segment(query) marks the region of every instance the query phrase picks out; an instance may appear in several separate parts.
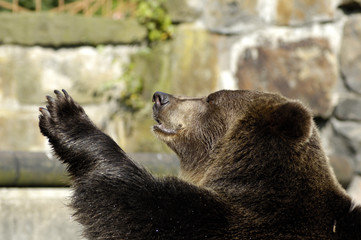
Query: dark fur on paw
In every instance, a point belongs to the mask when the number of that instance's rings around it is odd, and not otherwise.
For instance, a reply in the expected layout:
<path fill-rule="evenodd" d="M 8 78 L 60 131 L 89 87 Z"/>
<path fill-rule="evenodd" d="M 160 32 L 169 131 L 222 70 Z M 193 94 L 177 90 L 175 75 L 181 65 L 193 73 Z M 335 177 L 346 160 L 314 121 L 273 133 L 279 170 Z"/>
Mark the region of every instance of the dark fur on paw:
<path fill-rule="evenodd" d="M 79 122 L 84 120 L 89 121 L 82 107 L 73 101 L 72 97 L 63 89 L 62 92 L 55 90 L 54 92 L 57 97 L 46 96 L 47 100 L 47 104 L 45 108 L 40 106 L 39 110 L 41 113 L 39 116 L 39 126 L 42 133 L 46 136 L 50 138 L 55 137 L 59 134 L 69 131 L 76 126 Z"/>

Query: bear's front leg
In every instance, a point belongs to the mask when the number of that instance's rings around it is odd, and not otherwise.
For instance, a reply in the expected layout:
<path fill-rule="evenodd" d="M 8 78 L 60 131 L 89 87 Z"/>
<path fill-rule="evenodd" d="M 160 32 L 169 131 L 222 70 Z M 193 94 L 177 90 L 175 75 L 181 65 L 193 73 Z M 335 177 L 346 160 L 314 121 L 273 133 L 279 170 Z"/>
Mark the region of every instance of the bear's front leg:
<path fill-rule="evenodd" d="M 135 240 L 184 239 L 192 240 L 205 239 L 226 239 L 225 232 L 228 227 L 227 213 L 229 210 L 220 197 L 211 191 L 197 187 L 172 177 L 159 179 L 155 178 L 147 171 L 129 159 L 122 149 L 108 136 L 99 130 L 90 120 L 81 106 L 74 102 L 67 92 L 55 91 L 56 98 L 47 96 L 47 108 L 40 108 L 39 125 L 42 133 L 47 137 L 56 154 L 67 166 L 69 172 L 74 180 L 72 186 L 74 190 L 71 205 L 73 207 L 75 219 L 84 226 L 84 236 L 93 240 L 110 240 L 131 239 Z"/>
<path fill-rule="evenodd" d="M 55 153 L 63 162 L 67 164 L 70 173 L 72 177 L 78 178 L 89 171 L 94 170 L 95 166 L 99 166 L 99 163 L 103 161 L 103 163 L 111 161 L 116 157 L 118 161 L 122 159 L 128 160 L 127 156 L 111 138 L 99 130 L 92 122 L 86 114 L 83 108 L 73 100 L 71 96 L 64 90 L 61 91 L 54 90 L 56 97 L 47 96 L 47 103 L 46 108 L 42 107 L 38 109 L 41 113 L 39 117 L 39 126 L 43 135 L 47 137 Z"/>

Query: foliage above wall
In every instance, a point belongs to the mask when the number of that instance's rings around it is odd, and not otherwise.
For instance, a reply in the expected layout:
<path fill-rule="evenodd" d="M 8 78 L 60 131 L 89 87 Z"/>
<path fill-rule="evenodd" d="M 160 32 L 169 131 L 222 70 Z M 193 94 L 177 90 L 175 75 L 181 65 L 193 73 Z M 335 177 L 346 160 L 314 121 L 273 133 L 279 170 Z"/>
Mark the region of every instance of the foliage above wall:
<path fill-rule="evenodd" d="M 135 13 L 136 18 L 140 24 L 145 26 L 148 30 L 148 40 L 151 42 L 170 39 L 174 31 L 174 28 L 170 17 L 167 13 L 165 8 L 164 8 L 163 4 L 165 0 L 148 1 L 138 0 L 128 0 L 135 3 L 137 7 Z"/>

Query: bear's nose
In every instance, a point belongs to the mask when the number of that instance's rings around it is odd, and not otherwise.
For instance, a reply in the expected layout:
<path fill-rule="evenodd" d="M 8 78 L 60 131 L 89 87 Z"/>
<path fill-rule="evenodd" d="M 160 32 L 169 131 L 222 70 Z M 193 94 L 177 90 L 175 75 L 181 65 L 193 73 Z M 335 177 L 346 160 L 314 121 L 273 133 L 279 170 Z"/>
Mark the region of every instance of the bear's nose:
<path fill-rule="evenodd" d="M 152 100 L 155 104 L 154 103 L 155 107 L 159 108 L 165 105 L 170 102 L 169 101 L 170 95 L 162 92 L 155 92 L 153 96 Z"/>

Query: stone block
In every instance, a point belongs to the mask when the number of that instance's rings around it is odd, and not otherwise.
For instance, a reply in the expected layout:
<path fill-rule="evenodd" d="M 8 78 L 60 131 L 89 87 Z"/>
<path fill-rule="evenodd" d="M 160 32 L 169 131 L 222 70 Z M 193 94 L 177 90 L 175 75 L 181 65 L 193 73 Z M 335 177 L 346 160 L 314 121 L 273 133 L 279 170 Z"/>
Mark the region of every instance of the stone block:
<path fill-rule="evenodd" d="M 361 82 L 360 78 L 361 74 L 361 38 L 361 16 L 357 15 L 354 15 L 348 18 L 344 26 L 344 30 L 342 39 L 342 43 L 340 51 L 340 58 L 341 72 L 343 73 L 347 86 L 354 91 L 360 94 L 361 92 Z"/>
<path fill-rule="evenodd" d="M 361 151 L 361 125 L 359 122 L 349 121 L 340 121 L 332 118 L 331 122 L 334 129 L 336 133 L 342 136 L 348 141 L 350 145 L 356 153 Z"/>
<path fill-rule="evenodd" d="M 315 115 L 326 117 L 330 115 L 333 109 L 332 94 L 338 78 L 337 65 L 336 57 L 329 45 L 327 39 L 317 38 L 309 38 L 291 42 L 285 42 L 279 41 L 273 46 L 265 44 L 259 46 L 246 48 L 239 58 L 236 73 L 239 89 L 253 89 L 274 92 L 278 92 L 289 98 L 301 100 L 312 109 Z"/>
<path fill-rule="evenodd" d="M 164 2 L 164 4 L 167 10 L 167 12 L 170 16 L 173 22 L 190 22 L 194 21 L 201 16 L 204 5 L 204 2 L 201 0 L 169 0 Z"/>
<path fill-rule="evenodd" d="M 34 102 L 34 100 L 38 95 L 41 90 L 40 75 L 40 71 L 39 64 L 35 62 L 26 50 L 24 51 L 21 47 L 11 46 L 0 46 L 0 100 L 2 104 L 8 100 L 19 101 L 25 100 L 26 103 Z"/>
<path fill-rule="evenodd" d="M 264 23 L 259 16 L 258 8 L 259 2 L 258 0 L 208 0 L 205 5 L 202 20 L 206 27 L 208 29 L 215 32 L 228 34 L 233 33 L 244 32 L 248 32 L 262 26 Z"/>
<path fill-rule="evenodd" d="M 191 25 L 183 26 L 177 29 L 172 46 L 171 65 L 170 64 L 171 91 L 174 94 L 193 96 L 204 96 L 216 90 L 218 86 L 219 73 L 218 69 L 219 59 L 218 44 L 219 46 L 219 36 L 215 34 L 212 34 L 202 29 L 196 28 Z"/>
<path fill-rule="evenodd" d="M 336 176 L 341 185 L 346 189 L 350 183 L 355 172 L 355 168 L 357 160 L 356 157 L 355 152 L 349 144 L 349 140 L 346 140 L 344 136 L 340 135 L 338 131 L 337 127 L 334 122 L 338 120 L 333 119 L 327 122 L 320 130 L 320 136 L 323 147 L 328 157 L 329 157 L 330 163 L 334 170 Z"/>
<path fill-rule="evenodd" d="M 316 21 L 321 22 L 331 21 L 335 18 L 337 7 L 338 0 L 277 0 L 276 13 L 275 23 L 281 25 L 302 25 L 307 23 Z"/>
<path fill-rule="evenodd" d="M 341 120 L 343 120 L 360 121 L 360 126 L 361 128 L 361 98 L 349 98 L 345 99 L 342 99 L 337 106 L 334 113 L 335 117 Z"/>
<path fill-rule="evenodd" d="M 353 164 L 353 168 L 355 172 L 361 172 L 361 123 L 353 121 L 340 121 L 336 119 L 332 119 L 331 122 L 334 133 L 333 137 L 328 140 L 333 142 L 332 147 L 334 148 L 334 152 L 341 154 L 351 160 Z"/>
<path fill-rule="evenodd" d="M 119 80 L 122 76 L 124 65 L 128 63 L 130 55 L 137 51 L 140 48 L 128 46 L 105 46 L 96 48 L 92 47 L 64 48 L 59 50 L 39 47 L 27 47 L 8 45 L 1 45 L 0 50 L 0 100 L 3 102 L 10 99 L 17 101 L 21 104 L 41 104 L 45 101 L 44 95 L 51 95 L 54 89 L 67 89 L 78 102 L 83 103 L 93 103 L 100 99 L 94 98 L 94 93 L 103 88 L 107 83 Z"/>
<path fill-rule="evenodd" d="M 340 0 L 208 0 L 204 5 L 202 20 L 207 29 L 217 32 L 229 34 L 232 33 L 248 33 L 253 30 L 263 28 L 268 24 L 294 26 L 300 26 L 315 22 L 327 22 L 335 20 L 338 13 L 337 10 L 337 6 Z"/>
<path fill-rule="evenodd" d="M 160 43 L 154 48 L 150 51 L 142 51 L 132 56 L 132 61 L 134 64 L 134 69 L 135 77 L 139 77 L 142 81 L 143 86 L 142 97 L 145 102 L 151 101 L 152 96 L 155 91 L 171 92 L 171 83 L 172 81 L 170 76 L 171 66 L 171 56 L 173 49 L 172 45 L 172 41 Z"/>
<path fill-rule="evenodd" d="M 65 205 L 69 204 L 70 190 L 67 188 L 58 188 L 54 189 L 44 188 L 0 188 L 0 239 L 13 240 L 23 240 L 27 239 L 46 240 L 50 239 L 55 240 L 81 240 L 81 227 L 72 217 L 72 211 Z"/>
<path fill-rule="evenodd" d="M 219 55 L 218 47 L 220 38 L 217 34 L 212 34 L 203 29 L 198 28 L 191 24 L 184 24 L 176 29 L 174 39 L 170 42 L 163 43 L 157 47 L 154 51 L 148 52 L 142 52 L 133 58 L 134 59 L 135 71 L 143 81 L 144 85 L 144 100 L 149 102 L 154 91 L 160 91 L 167 92 L 178 95 L 197 96 L 204 96 L 216 90 L 218 86 L 219 72 L 218 73 Z"/>
<path fill-rule="evenodd" d="M 9 44 L 34 45 L 56 46 L 73 45 L 93 45 L 115 43 L 127 43 L 140 42 L 144 40 L 146 36 L 146 29 L 138 24 L 134 19 L 124 20 L 113 20 L 109 18 L 93 17 L 87 17 L 75 15 L 36 13 L 26 13 L 20 14 L 0 13 L 0 42 Z"/>
<path fill-rule="evenodd" d="M 38 114 L 37 107 L 34 106 L 34 109 L 22 109 L 18 108 L 14 109 L 0 109 L 0 150 L 14 150 L 23 151 L 28 150 L 32 151 L 41 150 L 44 148 L 45 139 L 41 136 L 38 125 Z"/>

